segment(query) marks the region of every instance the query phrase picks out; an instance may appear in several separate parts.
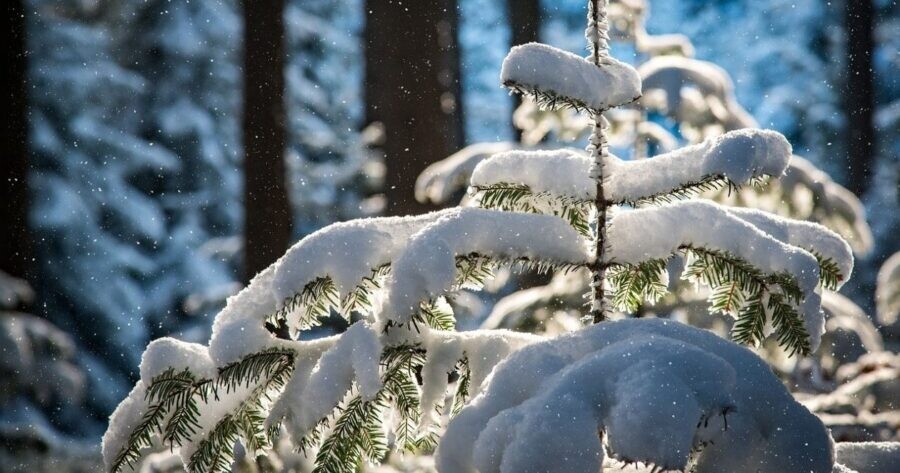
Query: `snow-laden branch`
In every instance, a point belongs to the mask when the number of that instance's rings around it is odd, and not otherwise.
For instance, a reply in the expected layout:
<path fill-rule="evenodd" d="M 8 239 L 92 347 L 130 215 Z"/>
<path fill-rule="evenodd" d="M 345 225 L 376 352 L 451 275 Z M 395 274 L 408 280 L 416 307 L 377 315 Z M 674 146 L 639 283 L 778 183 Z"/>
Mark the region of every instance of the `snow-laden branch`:
<path fill-rule="evenodd" d="M 886 326 L 896 323 L 900 317 L 900 251 L 892 255 L 882 266 L 879 270 L 877 277 L 876 300 L 878 320 Z"/>
<path fill-rule="evenodd" d="M 606 164 L 605 192 L 610 203 L 634 202 L 663 197 L 711 180 L 724 179 L 736 185 L 764 176 L 780 176 L 787 166 L 791 156 L 791 146 L 782 135 L 768 130 L 749 129 L 730 132 L 703 142 L 643 160 L 626 161 L 610 156 Z M 496 154 L 478 164 L 475 168 L 470 183 L 475 190 L 486 188 L 499 183 L 509 183 L 527 186 L 534 193 L 543 193 L 585 201 L 595 199 L 596 187 L 588 174 L 590 159 L 580 152 L 572 150 L 540 151 L 526 151 L 514 150 Z"/>
<path fill-rule="evenodd" d="M 613 161 L 609 166 L 610 177 L 607 186 L 611 201 L 620 202 L 635 202 L 669 194 L 683 188 L 712 179 L 725 179 L 737 186 L 757 177 L 782 175 L 791 157 L 791 146 L 781 134 L 770 130 L 754 129 L 733 131 L 707 140 L 701 143 L 683 148 L 648 159 L 631 161 Z"/>
<path fill-rule="evenodd" d="M 478 163 L 492 155 L 515 148 L 517 144 L 509 142 L 500 142 L 496 143 L 478 143 L 468 146 L 446 158 L 431 164 L 418 176 L 415 187 L 415 196 L 418 201 L 424 203 L 442 204 L 448 201 L 457 190 L 465 187 L 472 172 Z"/>
<path fill-rule="evenodd" d="M 592 260 L 585 241 L 565 220 L 552 216 L 496 211 L 474 208 L 460 208 L 447 213 L 407 241 L 405 249 L 395 262 L 386 284 L 387 294 L 380 310 L 381 316 L 405 324 L 417 310 L 421 302 L 438 296 L 451 290 L 456 280 L 457 268 L 457 257 L 470 255 L 505 260 L 523 259 L 555 265 L 570 266 L 587 264 Z"/>
<path fill-rule="evenodd" d="M 817 168 L 807 160 L 798 156 L 793 156 L 790 165 L 779 182 L 788 205 L 794 208 L 806 218 L 818 221 L 832 228 L 847 239 L 857 253 L 866 254 L 873 247 L 873 237 L 866 219 L 866 212 L 861 202 L 853 193 L 833 181 L 828 174 Z M 801 202 L 805 197 L 807 202 Z"/>
<path fill-rule="evenodd" d="M 542 43 L 530 43 L 513 47 L 504 60 L 501 72 L 501 81 L 503 85 L 514 90 L 534 96 L 543 105 L 553 108 L 557 105 L 566 105 L 581 109 L 604 110 L 632 102 L 641 96 L 641 81 L 636 70 L 629 65 L 607 56 L 603 58 L 602 65 L 598 67 L 587 60 L 569 52 Z"/>
<path fill-rule="evenodd" d="M 734 94 L 734 84 L 726 72 L 715 64 L 694 59 L 674 56 L 660 56 L 651 59 L 638 68 L 648 105 L 658 108 L 662 108 L 665 113 L 696 126 L 703 125 L 696 122 L 701 112 L 709 113 L 727 131 L 758 126 L 756 122 L 738 103 Z M 691 95 L 683 93 L 689 90 L 695 90 L 702 96 L 702 104 L 691 104 Z M 656 90 L 665 94 L 663 107 L 657 107 L 653 100 Z"/>
<path fill-rule="evenodd" d="M 824 320 L 820 307 L 820 297 L 815 291 L 819 281 L 820 269 L 818 259 L 809 252 L 781 241 L 745 220 L 730 213 L 728 208 L 706 201 L 690 201 L 675 204 L 621 212 L 615 215 L 611 221 L 608 239 L 609 250 L 607 263 L 636 265 L 646 261 L 665 259 L 681 249 L 708 251 L 733 256 L 748 263 L 766 275 L 786 274 L 793 279 L 802 299 L 798 305 L 809 341 L 809 348 L 814 351 L 817 347 L 824 328 Z"/>
<path fill-rule="evenodd" d="M 731 473 L 766 471 L 832 471 L 832 440 L 820 420 L 795 401 L 765 363 L 751 352 L 708 332 L 669 321 L 647 319 L 610 322 L 522 349 L 496 368 L 484 392 L 451 421 L 437 451 L 438 470 L 462 473 L 504 473 L 602 471 L 604 439 L 613 458 L 650 463 L 665 469 L 683 469 L 691 464 L 696 472 L 727 471 Z"/>
<path fill-rule="evenodd" d="M 848 243 L 836 233 L 825 227 L 815 223 L 783 218 L 769 213 L 754 209 L 735 207 L 728 207 L 727 212 L 749 223 L 758 229 L 778 240 L 793 246 L 801 248 L 825 260 L 831 260 L 836 266 L 835 283 L 830 285 L 832 289 L 839 289 L 849 278 L 853 270 L 854 262 L 852 251 Z"/>

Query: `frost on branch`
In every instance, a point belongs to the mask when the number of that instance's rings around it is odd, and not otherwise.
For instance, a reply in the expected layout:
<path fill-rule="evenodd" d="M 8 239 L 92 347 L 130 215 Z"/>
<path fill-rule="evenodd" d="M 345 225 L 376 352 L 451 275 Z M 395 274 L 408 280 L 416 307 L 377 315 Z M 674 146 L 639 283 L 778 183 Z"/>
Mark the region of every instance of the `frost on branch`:
<path fill-rule="evenodd" d="M 607 56 L 599 67 L 576 55 L 548 45 L 539 43 L 529 43 L 512 48 L 504 60 L 501 71 L 501 81 L 504 86 L 516 91 L 533 96 L 542 105 L 549 108 L 568 106 L 578 109 L 604 110 L 632 102 L 641 95 L 641 82 L 637 72 L 631 66 Z"/>
<path fill-rule="evenodd" d="M 734 93 L 734 84 L 726 72 L 715 64 L 694 59 L 671 56 L 654 57 L 638 68 L 643 85 L 645 97 L 642 101 L 647 108 L 659 110 L 685 124 L 689 125 L 690 130 L 702 138 L 709 136 L 714 131 L 719 133 L 744 128 L 749 128 L 757 126 L 755 121 L 736 100 Z M 718 130 L 708 130 L 707 127 L 713 124 L 721 126 Z"/>
<path fill-rule="evenodd" d="M 739 473 L 805 471 L 828 473 L 832 467 L 832 441 L 821 421 L 795 401 L 762 360 L 749 351 L 707 332 L 668 321 L 647 319 L 610 322 L 524 348 L 497 366 L 484 392 L 451 421 L 437 451 L 438 470 L 465 473 L 504 473 L 600 471 L 606 454 L 623 461 L 649 463 L 665 469 Z"/>

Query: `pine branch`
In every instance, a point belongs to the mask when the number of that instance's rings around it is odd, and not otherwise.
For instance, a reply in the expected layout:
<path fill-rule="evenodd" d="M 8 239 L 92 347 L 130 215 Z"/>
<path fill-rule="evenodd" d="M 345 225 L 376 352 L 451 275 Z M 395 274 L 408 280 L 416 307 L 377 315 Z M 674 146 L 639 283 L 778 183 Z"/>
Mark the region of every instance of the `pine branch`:
<path fill-rule="evenodd" d="M 818 261 L 820 270 L 819 275 L 820 284 L 824 289 L 833 290 L 837 290 L 839 284 L 844 278 L 837 263 L 833 259 L 825 257 L 817 252 L 813 251 L 813 254 Z"/>
<path fill-rule="evenodd" d="M 792 356 L 797 353 L 804 355 L 809 355 L 811 351 L 809 336 L 801 317 L 793 306 L 785 300 L 783 296 L 779 294 L 770 294 L 767 306 L 771 312 L 772 316 L 772 324 L 776 330 L 778 343 L 789 350 L 789 355 Z"/>
<path fill-rule="evenodd" d="M 794 307 L 802 302 L 803 294 L 795 278 L 787 273 L 766 274 L 745 261 L 726 252 L 686 246 L 681 249 L 690 262 L 685 269 L 683 277 L 705 285 L 713 289 L 710 296 L 711 310 L 736 315 L 737 319 L 733 332 L 736 341 L 753 345 L 761 342 L 766 319 L 766 311 L 763 306 L 772 314 L 772 322 L 777 334 L 777 341 L 792 355 L 796 353 L 807 354 L 810 349 L 809 339 L 802 318 Z M 763 304 L 763 294 L 768 295 L 768 300 Z"/>
<path fill-rule="evenodd" d="M 390 265 L 386 264 L 373 269 L 371 275 L 362 279 L 359 285 L 342 300 L 332 279 L 328 276 L 320 277 L 309 283 L 299 292 L 293 296 L 286 299 L 282 308 L 269 315 L 266 319 L 266 323 L 276 327 L 281 322 L 287 323 L 289 314 L 299 312 L 300 316 L 294 328 L 298 330 L 305 330 L 320 325 L 322 318 L 328 317 L 333 310 L 348 318 L 353 311 L 363 312 L 372 310 L 372 297 L 375 291 L 381 288 L 381 281 L 390 273 Z"/>
<path fill-rule="evenodd" d="M 684 183 L 681 187 L 670 191 L 643 197 L 633 202 L 626 201 L 610 202 L 610 204 L 631 204 L 635 206 L 658 205 L 669 203 L 679 200 L 684 200 L 696 197 L 701 193 L 721 190 L 726 189 L 729 194 L 738 190 L 740 185 L 720 175 L 708 175 L 695 182 Z"/>
<path fill-rule="evenodd" d="M 457 388 L 453 400 L 453 404 L 451 408 L 451 417 L 455 417 L 463 408 L 468 401 L 470 388 L 471 374 L 468 357 L 464 356 L 457 364 L 457 369 L 460 374 L 457 383 Z"/>
<path fill-rule="evenodd" d="M 379 462 L 387 453 L 387 444 L 382 423 L 383 411 L 393 406 L 400 417 L 401 429 L 416 425 L 419 417 L 418 389 L 414 381 L 416 373 L 424 363 L 424 352 L 421 348 L 411 345 L 402 345 L 385 349 L 381 363 L 385 370 L 382 378 L 383 386 L 372 401 L 364 401 L 360 395 L 354 396 L 340 411 L 331 432 L 322 444 L 316 457 L 316 466 L 313 473 L 356 472 L 364 456 L 373 462 Z M 403 434 L 403 448 L 416 447 L 417 443 L 412 434 L 410 429 Z"/>
<path fill-rule="evenodd" d="M 555 92 L 542 90 L 536 87 L 517 83 L 516 81 L 507 80 L 502 85 L 513 92 L 531 96 L 539 107 L 546 110 L 555 110 L 559 109 L 570 108 L 578 112 L 586 111 L 590 112 L 591 110 L 584 102 L 578 99 L 557 94 Z"/>
<path fill-rule="evenodd" d="M 122 471 L 125 466 L 133 468 L 141 458 L 141 451 L 145 448 L 152 446 L 152 437 L 155 432 L 160 432 L 162 428 L 162 422 L 166 414 L 166 407 L 163 402 L 148 407 L 147 411 L 142 417 L 140 421 L 133 431 L 129 435 L 129 437 L 123 448 L 117 455 L 111 465 L 110 471 L 114 473 Z"/>
<path fill-rule="evenodd" d="M 500 266 L 509 267 L 517 271 L 530 271 L 545 274 L 553 272 L 562 272 L 566 273 L 574 271 L 585 265 L 545 260 L 535 260 L 525 257 L 514 258 L 490 257 L 474 253 L 456 257 L 457 277 L 455 285 L 457 290 L 463 288 L 477 290 L 483 286 L 487 279 L 493 276 L 493 271 Z"/>
<path fill-rule="evenodd" d="M 547 192 L 534 192 L 526 185 L 501 182 L 485 186 L 470 186 L 470 191 L 474 196 L 479 207 L 499 210 L 553 215 L 565 219 L 576 231 L 585 236 L 590 236 L 588 217 L 592 201 L 576 199 L 572 197 L 558 195 Z"/>
<path fill-rule="evenodd" d="M 420 306 L 420 311 L 412 317 L 414 321 L 421 322 L 434 329 L 449 331 L 455 330 L 456 320 L 452 308 L 443 297 L 438 297 L 434 302 L 423 302 Z"/>
<path fill-rule="evenodd" d="M 666 260 L 662 259 L 644 261 L 636 265 L 629 264 L 611 265 L 607 277 L 612 287 L 612 296 L 611 301 L 614 307 L 625 312 L 636 312 L 645 300 L 654 303 L 666 294 L 668 290 L 662 276 L 666 270 Z"/>
<path fill-rule="evenodd" d="M 223 472 L 229 470 L 234 460 L 234 444 L 240 438 L 244 438 L 247 448 L 253 452 L 271 448 L 272 442 L 268 432 L 264 425 L 266 414 L 266 405 L 271 402 L 271 394 L 283 390 L 293 369 L 295 353 L 290 350 L 274 348 L 250 355 L 221 369 L 214 385 L 230 391 L 244 385 L 248 387 L 253 383 L 265 379 L 251 391 L 237 410 L 224 416 L 200 442 L 197 449 L 190 457 L 187 468 L 191 472 Z"/>

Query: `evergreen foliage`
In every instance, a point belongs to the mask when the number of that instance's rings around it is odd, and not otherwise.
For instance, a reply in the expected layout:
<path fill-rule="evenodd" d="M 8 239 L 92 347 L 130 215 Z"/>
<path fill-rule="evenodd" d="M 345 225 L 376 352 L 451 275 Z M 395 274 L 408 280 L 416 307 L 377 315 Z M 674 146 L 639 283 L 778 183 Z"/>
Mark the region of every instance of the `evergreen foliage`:
<path fill-rule="evenodd" d="M 664 212 L 668 201 L 690 198 L 699 192 L 745 185 L 725 178 L 725 171 L 696 176 L 669 192 L 633 202 L 609 202 L 604 196 L 604 160 L 609 157 L 603 110 L 587 110 L 595 122 L 588 149 L 593 162 L 589 175 L 596 183 L 596 200 L 584 201 L 548 192 L 534 192 L 525 185 L 502 181 L 473 189 L 473 203 L 483 209 L 429 214 L 429 218 L 370 221 L 357 227 L 346 227 L 333 245 L 346 261 L 364 261 L 362 270 L 347 271 L 358 284 L 343 295 L 336 281 L 348 281 L 348 274 L 303 266 L 310 255 L 301 243 L 290 250 L 294 255 L 274 264 L 229 302 L 210 343 L 211 355 L 237 360 L 220 366 L 214 379 L 201 379 L 189 370 L 173 367 L 147 381 L 144 415 L 108 464 L 109 471 L 124 471 L 138 463 L 143 450 L 161 445 L 188 450 L 190 472 L 227 471 L 234 460 L 234 445 L 241 441 L 251 456 L 266 453 L 279 431 L 289 432 L 298 449 L 314 457 L 316 473 L 357 472 L 364 462 L 380 463 L 391 449 L 414 452 L 434 450 L 443 420 L 459 414 L 494 364 L 533 339 L 505 331 L 457 333 L 454 313 L 444 296 L 459 290 L 479 290 L 501 266 L 541 273 L 567 272 L 585 268 L 592 270 L 590 314 L 595 322 L 608 316 L 607 304 L 626 312 L 636 312 L 645 302 L 654 303 L 668 292 L 668 271 L 675 257 L 685 262 L 681 277 L 709 290 L 709 309 L 735 317 L 734 340 L 752 345 L 761 343 L 770 324 L 777 340 L 790 354 L 808 354 L 814 345 L 800 308 L 811 294 L 812 278 L 754 265 L 753 251 L 717 243 L 732 250 L 680 240 L 654 253 L 640 246 L 642 258 L 618 260 L 606 229 L 615 225 L 617 213 L 648 214 L 632 208 L 652 204 Z M 594 64 L 599 68 L 607 54 L 605 1 L 591 0 L 588 35 Z M 343 333 L 311 342 L 295 335 L 315 326 L 333 312 L 362 318 Z M 271 275 L 282 266 L 304 275 L 293 296 L 272 298 Z M 821 287 L 837 287 L 848 275 L 832 256 L 816 254 Z M 585 109 L 583 102 L 529 88 L 543 106 Z M 760 230 L 754 237 L 813 260 L 812 255 Z M 259 327 L 288 327 L 291 340 L 277 340 Z M 254 347 L 232 358 L 220 344 L 233 345 L 248 342 Z M 736 220 L 723 208 L 707 205 L 705 217 Z M 398 248 L 375 255 L 363 244 L 374 242 Z M 639 245 L 642 235 L 634 234 L 616 245 Z M 409 299 L 391 306 L 393 289 Z M 421 251 L 421 242 L 434 243 L 432 255 Z M 454 388 L 453 403 L 444 407 L 446 391 Z M 503 215 L 510 227 L 489 226 Z M 554 229 L 526 227 L 535 221 Z M 237 321 L 238 331 L 226 326 Z M 292 402 L 274 408 L 282 399 Z"/>

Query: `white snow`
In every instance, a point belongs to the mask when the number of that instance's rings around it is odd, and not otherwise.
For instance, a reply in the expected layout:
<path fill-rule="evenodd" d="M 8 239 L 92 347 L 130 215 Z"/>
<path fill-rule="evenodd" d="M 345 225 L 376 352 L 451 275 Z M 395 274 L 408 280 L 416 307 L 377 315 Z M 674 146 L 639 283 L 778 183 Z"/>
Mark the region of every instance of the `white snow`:
<path fill-rule="evenodd" d="M 728 252 L 744 260 L 768 274 L 785 272 L 795 277 L 805 299 L 799 308 L 803 316 L 813 351 L 817 348 L 824 326 L 824 318 L 820 308 L 820 296 L 814 292 L 818 283 L 819 267 L 816 258 L 807 251 L 784 243 L 767 234 L 746 221 L 731 214 L 730 209 L 708 201 L 687 201 L 673 204 L 616 213 L 611 220 L 608 231 L 608 247 L 607 257 L 609 262 L 634 264 L 651 259 L 666 258 L 684 245 Z"/>
<path fill-rule="evenodd" d="M 782 135 L 774 131 L 757 129 L 745 129 L 730 132 L 695 145 L 685 147 L 648 159 L 629 161 L 610 159 L 607 163 L 605 172 L 609 177 L 605 184 L 610 200 L 617 202 L 632 202 L 655 195 L 666 194 L 689 183 L 695 183 L 707 177 L 724 177 L 736 183 L 744 183 L 757 176 L 780 176 L 787 166 L 791 156 L 791 146 Z"/>
<path fill-rule="evenodd" d="M 780 176 L 786 168 L 791 156 L 791 146 L 783 136 L 770 130 L 746 129 L 730 132 L 695 145 L 682 148 L 647 159 L 624 161 L 610 154 L 605 165 L 605 194 L 610 202 L 634 202 L 644 198 L 669 193 L 688 184 L 695 183 L 709 177 L 724 177 L 736 183 L 744 183 L 757 176 Z M 534 192 L 547 192 L 580 200 L 593 200 L 596 195 L 596 185 L 589 175 L 590 159 L 579 151 L 562 149 L 554 151 L 508 151 L 494 155 L 475 166 L 470 185 L 475 187 L 486 186 L 503 182 L 527 185 Z"/>
<path fill-rule="evenodd" d="M 151 342 L 143 354 L 140 369 L 140 377 L 148 383 L 155 377 L 171 368 L 178 372 L 188 369 L 197 380 L 214 378 L 217 373 L 216 367 L 209 355 L 207 346 L 195 343 L 190 343 L 168 337 L 164 337 Z"/>
<path fill-rule="evenodd" d="M 835 450 L 836 462 L 851 472 L 856 473 L 894 473 L 900 465 L 900 442 L 843 442 L 835 444 Z"/>
<path fill-rule="evenodd" d="M 698 458 L 697 472 L 830 471 L 832 466 L 832 441 L 822 422 L 795 401 L 762 360 L 748 350 L 705 331 L 664 320 L 634 319 L 602 324 L 524 348 L 497 366 L 485 391 L 451 421 L 437 451 L 438 470 L 458 473 L 599 471 L 605 456 L 597 432 L 603 429 L 611 451 L 620 458 L 654 463 L 669 468 L 684 468 L 691 448 L 710 441 Z"/>
<path fill-rule="evenodd" d="M 109 423 L 107 429 L 102 438 L 101 451 L 104 463 L 107 467 L 111 466 L 116 457 L 125 446 L 131 433 L 139 423 L 149 407 L 146 398 L 146 386 L 143 381 L 139 380 L 125 399 L 121 401 L 109 418 Z"/>
<path fill-rule="evenodd" d="M 415 195 L 418 202 L 439 204 L 447 202 L 455 191 L 465 186 L 473 171 L 480 162 L 491 155 L 512 149 L 517 145 L 510 142 L 478 143 L 468 146 L 446 158 L 431 164 L 418 176 L 415 188 Z"/>
<path fill-rule="evenodd" d="M 364 277 L 371 276 L 373 269 L 392 262 L 412 235 L 428 224 L 446 215 L 447 210 L 422 215 L 405 217 L 388 217 L 361 219 L 333 224 L 308 236 L 290 248 L 276 265 L 272 286 L 273 296 L 278 307 L 299 292 L 309 283 L 320 277 L 329 276 L 332 280 L 342 298 L 359 285 Z"/>
<path fill-rule="evenodd" d="M 725 70 L 713 63 L 684 57 L 672 56 L 659 56 L 651 59 L 638 68 L 645 94 L 652 95 L 652 91 L 659 90 L 665 92 L 665 102 L 664 111 L 672 116 L 678 117 L 682 121 L 691 121 L 683 106 L 684 92 L 692 90 L 698 91 L 706 104 L 701 108 L 708 109 L 722 125 L 725 131 L 757 126 L 756 121 L 740 106 L 734 95 L 734 84 Z"/>
<path fill-rule="evenodd" d="M 594 110 L 604 110 L 632 102 L 641 95 L 641 81 L 636 70 L 629 65 L 609 57 L 603 58 L 603 64 L 599 67 L 579 56 L 545 44 L 530 43 L 513 47 L 504 60 L 501 71 L 501 81 L 505 86 L 510 84 L 554 94 Z"/>
<path fill-rule="evenodd" d="M 294 411 L 291 422 L 294 433 L 306 433 L 322 418 L 329 414 L 341 402 L 356 380 L 361 396 L 366 400 L 373 400 L 381 386 L 379 369 L 381 346 L 377 333 L 362 322 L 357 322 L 349 328 L 331 348 L 322 355 L 317 366 L 305 383 L 305 388 L 296 405 L 290 406 Z"/>
<path fill-rule="evenodd" d="M 544 192 L 559 196 L 566 196 L 579 200 L 592 200 L 596 194 L 596 185 L 588 176 L 589 160 L 582 151 L 569 149 L 534 151 L 514 150 L 495 154 L 478 164 L 475 168 L 470 181 L 472 187 L 485 187 L 499 183 L 525 185 L 534 193 Z"/>
<path fill-rule="evenodd" d="M 900 316 L 900 251 L 892 255 L 888 260 L 884 262 L 877 275 L 876 300 L 878 320 L 885 325 L 895 324 Z"/>
<path fill-rule="evenodd" d="M 496 211 L 474 208 L 457 208 L 451 210 L 408 240 L 402 254 L 396 259 L 386 285 L 387 293 L 380 311 L 381 317 L 403 323 L 407 322 L 422 302 L 450 290 L 454 283 L 456 272 L 456 257 L 473 253 L 496 258 L 525 258 L 556 263 L 585 264 L 591 260 L 586 241 L 565 221 L 557 217 L 544 215 Z"/>
<path fill-rule="evenodd" d="M 848 280 L 853 270 L 854 262 L 852 251 L 848 243 L 836 233 L 819 224 L 780 217 L 760 210 L 737 207 L 728 207 L 728 212 L 746 221 L 767 234 L 787 244 L 801 248 L 811 253 L 815 252 L 826 258 L 833 260 L 838 266 L 842 279 L 839 283 L 838 287 Z"/>

